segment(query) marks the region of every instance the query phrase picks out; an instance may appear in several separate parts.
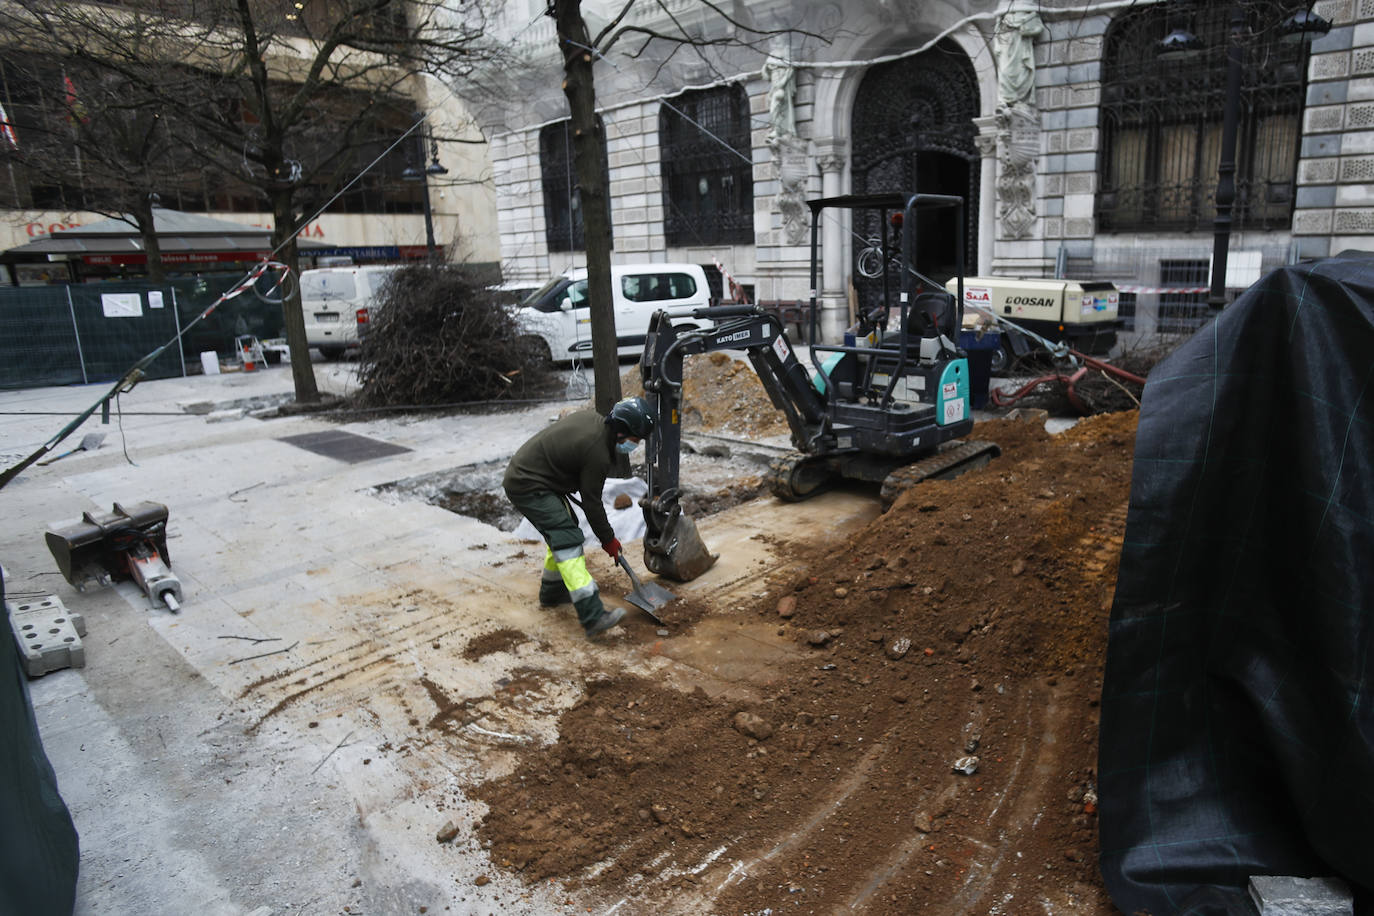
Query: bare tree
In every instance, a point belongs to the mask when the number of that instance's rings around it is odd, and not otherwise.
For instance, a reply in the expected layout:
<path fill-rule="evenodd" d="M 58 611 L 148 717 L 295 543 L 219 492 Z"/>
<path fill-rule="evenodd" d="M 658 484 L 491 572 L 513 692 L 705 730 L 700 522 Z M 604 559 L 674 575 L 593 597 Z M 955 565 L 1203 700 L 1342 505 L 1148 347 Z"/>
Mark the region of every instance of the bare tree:
<path fill-rule="evenodd" d="M 129 222 L 143 237 L 150 277 L 160 281 L 164 272 L 152 215 L 159 191 L 166 191 L 167 177 L 187 168 L 186 154 L 176 144 L 154 99 L 118 76 L 71 61 L 65 64 L 8 48 L 0 57 L 7 94 L 16 110 L 6 112 L 13 120 L 11 141 L 0 145 L 0 158 L 9 168 L 16 207 L 34 199 L 55 201 L 70 209 L 84 209 Z M 26 185 L 22 201 L 16 175 L 22 175 Z"/>
<path fill-rule="evenodd" d="M 766 42 L 779 35 L 799 35 L 823 41 L 821 36 L 800 29 L 759 27 L 710 0 L 699 0 L 701 10 L 719 26 L 715 34 L 689 24 L 683 14 L 671 12 L 665 0 L 626 0 L 616 15 L 593 37 L 581 11 L 581 0 L 550 0 L 549 13 L 554 18 L 564 69 L 563 91 L 569 103 L 574 173 L 578 184 L 585 236 L 596 408 L 607 413 L 621 395 L 617 361 L 611 281 L 611 241 L 609 196 L 601 166 L 601 152 L 605 142 L 597 116 L 594 65 L 624 39 L 636 44 L 629 54 L 630 59 L 642 58 L 656 45 L 667 50 L 659 62 L 659 70 L 681 49 L 693 53 L 714 70 L 714 62 L 705 53 L 707 49 L 744 47 L 761 50 Z M 662 26 L 652 27 L 630 15 L 648 8 L 661 14 L 655 18 Z"/>
<path fill-rule="evenodd" d="M 424 96 L 425 75 L 456 82 L 500 52 L 483 41 L 484 21 L 479 12 L 450 16 L 441 0 L 301 0 L 292 4 L 267 0 L 129 0 L 119 8 L 50 0 L 14 0 L 0 8 L 0 29 L 18 46 L 106 74 L 149 102 L 179 148 L 194 159 L 204 173 L 216 176 L 216 194 L 251 194 L 272 215 L 274 256 L 294 271 L 299 267 L 296 237 L 314 211 L 340 192 L 357 193 L 360 170 L 368 153 L 402 162 L 407 151 L 393 142 L 416 128 L 415 99 Z M 282 306 L 297 401 L 314 402 L 319 396 L 310 362 L 297 288 L 293 287 Z M 363 184 L 376 184 L 376 171 L 362 177 Z"/>

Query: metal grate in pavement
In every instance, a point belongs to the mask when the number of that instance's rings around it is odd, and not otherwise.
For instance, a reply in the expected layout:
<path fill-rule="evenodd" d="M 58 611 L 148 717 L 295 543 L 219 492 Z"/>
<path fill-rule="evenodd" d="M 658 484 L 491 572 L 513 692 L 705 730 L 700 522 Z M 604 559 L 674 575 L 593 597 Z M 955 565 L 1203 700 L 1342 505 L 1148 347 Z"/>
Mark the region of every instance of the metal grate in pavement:
<path fill-rule="evenodd" d="M 347 432 L 335 430 L 281 437 L 277 440 L 320 455 L 352 464 L 411 451 L 411 449 Z"/>

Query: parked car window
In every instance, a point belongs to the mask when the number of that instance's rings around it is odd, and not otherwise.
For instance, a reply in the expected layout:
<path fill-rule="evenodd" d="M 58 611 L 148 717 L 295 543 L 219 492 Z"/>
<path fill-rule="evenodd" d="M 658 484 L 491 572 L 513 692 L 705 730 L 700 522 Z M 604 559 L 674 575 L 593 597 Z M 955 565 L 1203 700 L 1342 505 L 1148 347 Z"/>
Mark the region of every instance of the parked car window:
<path fill-rule="evenodd" d="M 368 281 L 373 296 L 380 294 L 384 286 L 390 278 L 393 270 L 385 270 L 383 271 L 372 271 L 367 273 Z"/>
<path fill-rule="evenodd" d="M 671 299 L 688 298 L 696 294 L 697 286 L 691 275 L 674 273 L 629 275 L 622 278 L 622 290 L 626 299 L 636 302 L 645 302 Z"/>
<path fill-rule="evenodd" d="M 571 282 L 564 277 L 559 276 L 551 279 L 528 297 L 522 305 L 535 308 L 542 312 L 555 312 L 559 310 L 563 296 L 562 292 Z"/>
<path fill-rule="evenodd" d="M 698 290 L 695 279 L 687 274 L 667 274 L 666 279 L 670 298 L 688 298 L 697 294 Z"/>
<path fill-rule="evenodd" d="M 572 284 L 567 291 L 568 297 L 571 301 L 574 308 L 586 307 L 587 303 L 587 280 L 581 280 Z"/>
<path fill-rule="evenodd" d="M 350 299 L 355 297 L 356 293 L 353 276 L 346 272 L 336 272 L 316 273 L 307 271 L 302 273 L 301 282 L 301 296 L 306 299 Z"/>

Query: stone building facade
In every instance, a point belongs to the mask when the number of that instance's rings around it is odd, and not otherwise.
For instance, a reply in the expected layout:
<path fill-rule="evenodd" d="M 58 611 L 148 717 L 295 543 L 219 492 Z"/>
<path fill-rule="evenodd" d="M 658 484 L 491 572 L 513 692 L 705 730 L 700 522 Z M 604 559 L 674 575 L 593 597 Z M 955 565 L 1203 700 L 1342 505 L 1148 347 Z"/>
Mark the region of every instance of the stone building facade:
<path fill-rule="evenodd" d="M 599 110 L 604 125 L 616 260 L 717 262 L 761 300 L 798 300 L 811 295 L 808 198 L 887 189 L 959 194 L 967 201 L 968 274 L 1111 279 L 1123 289 L 1128 325 L 1138 336 L 1189 331 L 1204 319 L 1213 231 L 1215 175 L 1225 53 L 1230 5 L 1199 2 L 1195 18 L 1182 23 L 1213 43 L 1211 65 L 1193 65 L 1173 92 L 1169 67 L 1141 54 L 1142 34 L 1179 24 L 1173 5 L 966 0 L 934 7 L 895 0 L 856 3 L 747 4 L 756 26 L 797 29 L 787 40 L 711 54 L 631 57 L 612 50 L 597 71 Z M 1314 9 L 1334 26 L 1306 50 L 1277 50 L 1279 2 L 1247 0 L 1243 55 L 1241 196 L 1230 241 L 1229 287 L 1240 288 L 1281 263 L 1374 245 L 1374 0 L 1319 0 Z M 532 61 L 523 102 L 488 122 L 503 268 L 507 281 L 538 281 L 580 262 L 576 247 L 549 245 L 550 173 L 540 136 L 565 117 L 551 20 L 516 6 L 505 24 Z M 665 191 L 664 110 L 692 93 L 730 88 L 744 95 L 750 120 L 748 149 L 751 234 L 697 243 L 665 231 L 679 202 Z M 851 319 L 856 259 L 866 245 L 865 230 L 833 219 L 821 226 L 819 290 L 825 338 L 834 340 Z M 687 0 L 667 4 L 705 35 L 718 28 Z M 1184 133 L 1174 124 L 1180 104 L 1207 108 Z M 1134 66 L 1156 83 L 1148 98 L 1130 88 L 1141 81 L 1122 60 L 1133 53 Z M 785 130 L 774 123 L 781 92 L 787 93 Z"/>

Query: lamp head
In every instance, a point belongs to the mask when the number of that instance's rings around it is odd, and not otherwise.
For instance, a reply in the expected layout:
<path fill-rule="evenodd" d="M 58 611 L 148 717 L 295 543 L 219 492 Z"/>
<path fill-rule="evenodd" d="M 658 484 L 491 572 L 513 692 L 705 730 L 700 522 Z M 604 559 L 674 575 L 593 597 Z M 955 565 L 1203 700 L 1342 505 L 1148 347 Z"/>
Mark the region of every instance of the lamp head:
<path fill-rule="evenodd" d="M 1174 60 L 1184 60 L 1197 56 L 1205 49 L 1205 44 L 1197 36 L 1184 26 L 1176 25 L 1158 44 L 1156 48 L 1156 55 L 1159 60 L 1169 61 Z"/>
<path fill-rule="evenodd" d="M 1309 43 L 1329 33 L 1332 25 L 1329 21 L 1309 9 L 1300 9 L 1289 16 L 1280 26 L 1281 40 L 1288 42 L 1298 42 Z"/>

